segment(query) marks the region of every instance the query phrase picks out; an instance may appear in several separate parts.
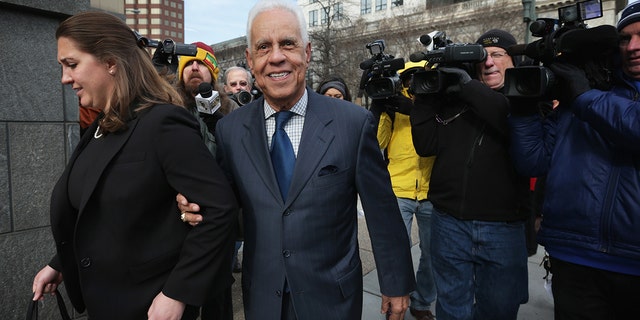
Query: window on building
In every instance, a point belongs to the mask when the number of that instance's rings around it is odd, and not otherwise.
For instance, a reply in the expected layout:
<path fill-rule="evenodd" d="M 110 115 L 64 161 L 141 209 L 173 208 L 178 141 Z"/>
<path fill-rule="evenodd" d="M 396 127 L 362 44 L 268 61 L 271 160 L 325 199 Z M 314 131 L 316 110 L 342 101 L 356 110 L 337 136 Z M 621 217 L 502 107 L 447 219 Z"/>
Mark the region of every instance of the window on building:
<path fill-rule="evenodd" d="M 174 21 L 171 22 L 171 27 L 175 27 L 173 28 L 177 27 L 177 23 Z"/>
<path fill-rule="evenodd" d="M 394 7 L 398 7 L 403 5 L 403 0 L 392 0 L 391 3 L 392 6 Z"/>
<path fill-rule="evenodd" d="M 366 14 L 371 13 L 372 7 L 372 0 L 361 0 L 361 14 Z"/>
<path fill-rule="evenodd" d="M 171 12 L 171 17 L 176 18 L 177 16 L 176 12 Z"/>
<path fill-rule="evenodd" d="M 375 11 L 379 11 L 386 10 L 387 6 L 387 0 L 376 0 Z"/>
<path fill-rule="evenodd" d="M 149 11 L 151 11 L 151 14 L 158 15 L 160 15 L 162 12 L 163 11 L 159 8 L 153 8 Z"/>
<path fill-rule="evenodd" d="M 310 27 L 317 26 L 318 24 L 318 10 L 312 10 L 310 11 L 309 12 L 309 25 Z"/>
<path fill-rule="evenodd" d="M 140 4 L 148 4 L 148 1 L 146 0 L 138 0 L 137 3 Z"/>
<path fill-rule="evenodd" d="M 136 4 L 135 0 L 126 0 L 125 3 L 126 4 Z"/>
<path fill-rule="evenodd" d="M 340 2 L 333 5 L 333 19 L 336 21 L 342 20 L 344 15 L 344 13 L 343 4 Z"/>
<path fill-rule="evenodd" d="M 154 25 L 160 25 L 162 23 L 161 19 L 157 18 L 152 18 L 151 20 L 151 24 Z"/>
<path fill-rule="evenodd" d="M 170 4 L 170 7 L 175 8 L 176 8 L 176 3 L 172 1 Z"/>
<path fill-rule="evenodd" d="M 161 4 L 161 0 L 151 0 L 151 4 Z"/>
<path fill-rule="evenodd" d="M 320 11 L 320 16 L 321 16 L 320 20 L 320 24 L 323 25 L 324 25 L 328 24 L 329 20 L 329 18 L 326 10 L 322 9 Z"/>

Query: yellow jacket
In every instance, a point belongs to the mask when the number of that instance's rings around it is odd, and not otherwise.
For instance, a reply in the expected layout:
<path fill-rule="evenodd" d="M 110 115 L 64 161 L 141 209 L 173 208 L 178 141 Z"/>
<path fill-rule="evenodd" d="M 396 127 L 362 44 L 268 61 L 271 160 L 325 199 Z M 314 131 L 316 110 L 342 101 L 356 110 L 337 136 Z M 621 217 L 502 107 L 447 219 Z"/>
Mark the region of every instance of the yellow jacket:
<path fill-rule="evenodd" d="M 390 174 L 393 190 L 396 197 L 423 200 L 427 198 L 432 167 L 436 156 L 426 157 L 421 157 L 417 154 L 413 145 L 409 116 L 396 112 L 393 120 L 385 111 L 381 115 L 378 127 L 377 136 L 380 148 L 387 149 L 388 165 L 388 170 Z"/>

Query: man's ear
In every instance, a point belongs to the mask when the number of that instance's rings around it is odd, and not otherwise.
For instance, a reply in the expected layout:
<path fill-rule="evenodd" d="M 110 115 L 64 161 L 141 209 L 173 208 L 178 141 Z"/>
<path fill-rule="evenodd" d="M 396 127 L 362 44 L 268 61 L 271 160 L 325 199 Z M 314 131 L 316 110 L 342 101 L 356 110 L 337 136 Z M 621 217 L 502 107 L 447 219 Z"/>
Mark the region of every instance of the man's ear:
<path fill-rule="evenodd" d="M 253 68 L 253 63 L 252 61 L 250 52 L 248 46 L 245 50 L 245 58 L 248 64 L 250 70 L 254 69 Z"/>
<path fill-rule="evenodd" d="M 310 62 L 311 58 L 311 43 L 309 42 L 307 42 L 305 50 L 306 55 L 306 60 L 307 66 Z"/>

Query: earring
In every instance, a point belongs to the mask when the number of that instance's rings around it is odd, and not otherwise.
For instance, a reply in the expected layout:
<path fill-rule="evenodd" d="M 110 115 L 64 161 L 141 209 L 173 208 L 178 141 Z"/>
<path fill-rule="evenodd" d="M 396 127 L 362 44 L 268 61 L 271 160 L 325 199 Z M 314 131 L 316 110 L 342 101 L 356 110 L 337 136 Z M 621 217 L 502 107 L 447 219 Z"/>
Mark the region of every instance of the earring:
<path fill-rule="evenodd" d="M 114 70 L 110 70 L 109 73 L 109 74 L 114 75 L 115 73 L 115 71 Z"/>

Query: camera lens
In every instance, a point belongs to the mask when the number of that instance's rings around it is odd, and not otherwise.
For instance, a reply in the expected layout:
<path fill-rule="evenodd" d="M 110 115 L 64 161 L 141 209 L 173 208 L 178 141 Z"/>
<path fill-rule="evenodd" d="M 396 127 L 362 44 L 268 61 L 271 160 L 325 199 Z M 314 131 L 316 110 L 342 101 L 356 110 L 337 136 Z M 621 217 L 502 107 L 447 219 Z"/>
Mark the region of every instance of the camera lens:
<path fill-rule="evenodd" d="M 241 91 L 237 93 L 237 98 L 238 102 L 240 105 L 244 105 L 250 103 L 253 99 L 253 98 L 252 94 L 246 91 Z"/>

